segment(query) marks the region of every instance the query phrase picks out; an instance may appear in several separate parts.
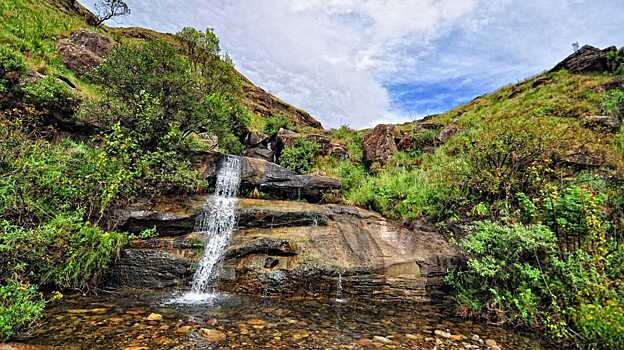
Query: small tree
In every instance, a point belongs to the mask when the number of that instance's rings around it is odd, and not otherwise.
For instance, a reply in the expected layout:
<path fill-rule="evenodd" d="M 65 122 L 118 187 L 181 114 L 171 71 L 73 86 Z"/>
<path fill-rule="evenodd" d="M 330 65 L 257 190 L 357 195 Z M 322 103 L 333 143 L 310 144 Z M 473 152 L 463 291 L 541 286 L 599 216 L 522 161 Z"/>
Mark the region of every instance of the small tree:
<path fill-rule="evenodd" d="M 131 13 L 131 11 L 127 4 L 122 0 L 98 0 L 95 5 L 97 19 L 96 26 L 100 26 L 104 22 L 114 17 L 122 16 L 127 15 Z"/>

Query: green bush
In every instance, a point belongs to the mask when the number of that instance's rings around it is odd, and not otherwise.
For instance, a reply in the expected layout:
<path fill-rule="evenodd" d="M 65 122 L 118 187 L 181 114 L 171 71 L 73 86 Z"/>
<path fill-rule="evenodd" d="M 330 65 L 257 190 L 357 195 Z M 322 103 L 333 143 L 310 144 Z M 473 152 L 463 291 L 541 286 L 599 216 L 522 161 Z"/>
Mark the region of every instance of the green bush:
<path fill-rule="evenodd" d="M 550 120 L 545 120 L 548 126 L 540 124 L 533 120 L 518 119 L 513 121 L 497 122 L 480 131 L 476 137 L 471 136 L 461 140 L 459 147 L 468 165 L 461 175 L 475 197 L 483 201 L 507 200 L 512 198 L 517 192 L 532 193 L 538 192 L 554 172 L 554 160 L 564 147 L 563 143 L 564 139 L 557 129 L 556 121 Z M 550 133 L 544 133 L 542 128 L 552 129 Z"/>
<path fill-rule="evenodd" d="M 12 278 L 16 276 L 23 280 L 28 280 L 38 285 L 54 285 L 58 287 L 82 289 L 96 285 L 100 277 L 127 241 L 127 235 L 119 233 L 106 232 L 90 224 L 83 221 L 81 213 L 73 214 L 58 214 L 47 222 L 32 228 L 21 227 L 4 220 L 0 220 L 0 259 L 5 263 L 0 268 L 0 278 L 5 279 Z"/>
<path fill-rule="evenodd" d="M 359 179 L 359 175 L 353 178 L 345 177 L 349 189 L 346 196 L 349 202 L 372 209 L 392 218 L 414 220 L 424 215 L 441 218 L 452 213 L 454 207 L 453 203 L 458 195 L 457 189 L 433 178 L 429 172 L 423 169 L 406 170 L 396 169 L 383 171 L 375 177 L 368 177 L 363 181 Z"/>
<path fill-rule="evenodd" d="M 608 53 L 608 60 L 612 62 L 615 68 L 615 74 L 622 75 L 624 75 L 624 47 L 622 47 L 618 50 L 613 52 Z"/>
<path fill-rule="evenodd" d="M 18 331 L 26 328 L 42 316 L 42 313 L 45 306 L 45 302 L 42 298 L 41 294 L 37 292 L 35 288 L 30 286 L 25 286 L 11 281 L 7 281 L 0 285 L 0 341 L 8 340 Z"/>
<path fill-rule="evenodd" d="M 92 80 L 107 87 L 107 96 L 100 100 L 85 104 L 81 113 L 82 118 L 106 129 L 118 123 L 124 133 L 131 137 L 138 146 L 137 150 L 152 151 L 156 149 L 182 151 L 191 135 L 207 132 L 215 135 L 224 142 L 221 146 L 227 151 L 240 152 L 242 146 L 234 141 L 234 137 L 241 140 L 246 136 L 249 119 L 248 112 L 241 106 L 238 98 L 225 91 L 215 91 L 206 96 L 202 87 L 202 79 L 193 74 L 190 62 L 169 45 L 158 41 L 152 41 L 140 46 L 117 45 L 104 62 L 91 73 Z"/>
<path fill-rule="evenodd" d="M 68 140 L 53 145 L 41 140 L 36 142 L 26 143 L 13 148 L 10 153 L 4 153 L 8 175 L 0 177 L 0 216 L 17 220 L 36 221 L 45 220 L 60 212 L 69 212 L 81 209 L 93 214 L 106 210 L 112 202 L 105 203 L 104 198 L 106 192 L 120 181 L 122 187 L 117 191 L 116 196 L 123 192 L 129 197 L 129 184 L 116 177 L 126 169 L 120 161 L 106 156 L 104 152 L 84 144 Z"/>
<path fill-rule="evenodd" d="M 288 118 L 282 115 L 272 115 L 266 119 L 266 120 L 263 132 L 270 137 L 277 135 L 280 129 L 292 129 L 294 126 L 293 122 Z"/>
<path fill-rule="evenodd" d="M 10 88 L 14 86 L 21 76 L 26 73 L 28 69 L 22 54 L 4 45 L 0 47 L 0 93 L 9 92 Z"/>
<path fill-rule="evenodd" d="M 28 84 L 23 89 L 26 95 L 28 101 L 35 105 L 44 106 L 49 106 L 58 104 L 69 99 L 71 95 L 67 88 L 66 84 L 56 78 L 48 76 L 47 77 Z"/>
<path fill-rule="evenodd" d="M 612 90 L 605 93 L 601 103 L 603 111 L 608 114 L 621 118 L 624 118 L 624 89 L 618 89 L 616 90 Z"/>
<path fill-rule="evenodd" d="M 624 325 L 621 311 L 624 306 L 624 270 L 621 266 L 624 262 L 624 247 L 607 237 L 608 226 L 601 208 L 606 200 L 605 196 L 577 186 L 570 186 L 560 190 L 547 187 L 540 197 L 532 199 L 523 194 L 517 195 L 521 217 L 528 225 L 479 222 L 460 243 L 468 258 L 467 269 L 452 272 L 446 280 L 452 288 L 461 315 L 485 318 L 494 321 L 514 324 L 537 330 L 545 334 L 552 340 L 560 344 L 572 343 L 583 344 L 588 348 L 609 349 L 623 341 L 620 330 Z"/>
<path fill-rule="evenodd" d="M 613 303 L 605 305 L 597 304 L 582 304 L 579 309 L 577 324 L 580 335 L 584 337 L 587 348 L 592 348 L 615 349 L 620 348 L 624 343 L 624 303 L 611 302 Z"/>
<path fill-rule="evenodd" d="M 294 141 L 293 146 L 288 146 L 283 149 L 280 155 L 279 161 L 281 165 L 289 169 L 298 173 L 305 173 L 311 171 L 314 166 L 318 153 L 320 149 L 319 145 L 315 142 L 303 139 L 304 138 L 299 138 Z"/>

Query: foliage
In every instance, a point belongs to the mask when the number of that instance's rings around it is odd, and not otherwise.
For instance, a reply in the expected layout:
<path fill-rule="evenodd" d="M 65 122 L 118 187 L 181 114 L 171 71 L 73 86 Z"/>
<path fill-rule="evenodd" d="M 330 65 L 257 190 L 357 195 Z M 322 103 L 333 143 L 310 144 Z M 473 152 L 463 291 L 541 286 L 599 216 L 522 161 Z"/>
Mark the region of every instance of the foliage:
<path fill-rule="evenodd" d="M 0 284 L 0 342 L 9 339 L 13 334 L 21 329 L 29 327 L 34 322 L 41 317 L 45 304 L 41 296 L 34 287 L 9 281 L 4 284 Z"/>
<path fill-rule="evenodd" d="M 95 4 L 96 11 L 96 15 L 98 18 L 96 25 L 99 26 L 104 22 L 115 17 L 127 15 L 131 13 L 129 6 L 122 0 L 98 0 Z"/>
<path fill-rule="evenodd" d="M 249 119 L 246 113 L 235 98 L 219 92 L 204 97 L 199 81 L 192 75 L 189 62 L 177 53 L 174 48 L 165 43 L 152 41 L 140 46 L 119 45 L 111 52 L 106 61 L 93 72 L 92 77 L 94 81 L 105 85 L 110 91 L 110 95 L 92 104 L 82 114 L 85 119 L 93 119 L 97 125 L 109 126 L 118 123 L 126 133 L 132 133 L 144 140 L 138 140 L 140 149 L 149 150 L 162 149 L 166 150 L 179 149 L 192 133 L 210 132 L 218 136 L 220 140 L 225 140 L 225 151 L 240 152 L 241 145 L 236 142 L 244 137 Z"/>
<path fill-rule="evenodd" d="M 446 279 L 453 291 L 461 313 L 466 316 L 484 317 L 492 320 L 520 325 L 539 330 L 556 342 L 581 342 L 592 348 L 607 349 L 623 341 L 621 332 L 614 331 L 624 327 L 621 311 L 624 306 L 624 296 L 622 286 L 623 271 L 620 267 L 624 250 L 622 246 L 607 240 L 606 230 L 607 226 L 601 207 L 606 197 L 577 186 L 571 186 L 561 189 L 550 188 L 534 200 L 523 194 L 515 198 L 520 204 L 522 216 L 527 225 L 515 224 L 510 225 L 487 222 L 477 223 L 471 231 L 460 243 L 468 257 L 467 270 L 454 272 Z"/>
<path fill-rule="evenodd" d="M 607 55 L 608 60 L 612 62 L 615 68 L 615 74 L 624 75 L 624 47 L 621 47 L 619 50 L 615 51 L 609 52 L 608 57 Z"/>
<path fill-rule="evenodd" d="M 288 146 L 283 149 L 280 155 L 280 165 L 298 173 L 307 173 L 313 168 L 317 155 L 320 149 L 319 145 L 315 142 L 301 138 L 294 139 L 293 146 Z"/>
<path fill-rule="evenodd" d="M 454 202 L 459 200 L 461 196 L 461 188 L 442 180 L 435 175 L 437 166 L 430 169 L 420 168 L 411 170 L 401 169 L 384 170 L 374 177 L 366 177 L 362 175 L 361 168 L 350 166 L 343 163 L 340 168 L 347 200 L 351 203 L 372 209 L 392 218 L 414 220 L 424 215 L 441 218 L 452 213 L 455 206 Z"/>
<path fill-rule="evenodd" d="M 624 304 L 611 301 L 604 305 L 598 303 L 586 304 L 581 305 L 578 313 L 579 315 L 577 323 L 580 335 L 585 339 L 588 348 L 595 348 L 616 349 L 622 346 L 623 342 L 624 326 Z"/>
<path fill-rule="evenodd" d="M 175 35 L 182 42 L 183 52 L 189 59 L 192 63 L 193 70 L 198 73 L 204 78 L 201 85 L 203 92 L 207 94 L 219 93 L 237 97 L 241 95 L 241 78 L 234 69 L 232 61 L 226 56 L 222 57 L 220 55 L 219 38 L 215 35 L 213 30 L 209 28 L 202 32 L 190 27 L 185 27 Z"/>
<path fill-rule="evenodd" d="M 620 119 L 624 118 L 624 89 L 617 89 L 606 92 L 603 97 L 601 105 L 604 112 L 613 116 L 620 118 Z"/>
<path fill-rule="evenodd" d="M 8 47 L 0 46 L 0 93 L 10 92 L 19 79 L 19 77 L 27 71 L 27 66 L 22 54 Z"/>
<path fill-rule="evenodd" d="M 270 137 L 276 136 L 280 129 L 292 129 L 294 126 L 293 122 L 285 116 L 281 115 L 273 115 L 265 119 L 266 120 L 263 132 Z"/>
<path fill-rule="evenodd" d="M 465 142 L 460 146 L 468 165 L 467 172 L 463 174 L 472 192 L 479 198 L 486 200 L 508 199 L 518 192 L 532 193 L 538 190 L 549 175 L 553 173 L 553 157 L 563 146 L 558 144 L 559 136 L 556 125 L 551 121 L 548 126 L 551 131 L 547 134 L 536 128 L 529 127 L 528 120 L 506 121 L 504 126 L 496 123 L 488 126 L 488 130 L 480 130 L 479 137 Z"/>
<path fill-rule="evenodd" d="M 37 285 L 54 285 L 60 287 L 80 289 L 96 285 L 101 274 L 116 256 L 121 248 L 126 242 L 127 238 L 125 234 L 104 231 L 83 221 L 81 212 L 73 214 L 58 214 L 47 222 L 30 228 L 21 227 L 4 220 L 0 220 L 0 257 L 4 263 L 0 270 L 0 275 L 2 279 L 18 277 L 23 280 L 28 280 Z"/>
<path fill-rule="evenodd" d="M 24 89 L 27 99 L 32 104 L 44 107 L 56 105 L 69 99 L 71 95 L 67 88 L 66 84 L 55 78 L 48 75 L 46 78 L 35 81 L 26 85 Z"/>

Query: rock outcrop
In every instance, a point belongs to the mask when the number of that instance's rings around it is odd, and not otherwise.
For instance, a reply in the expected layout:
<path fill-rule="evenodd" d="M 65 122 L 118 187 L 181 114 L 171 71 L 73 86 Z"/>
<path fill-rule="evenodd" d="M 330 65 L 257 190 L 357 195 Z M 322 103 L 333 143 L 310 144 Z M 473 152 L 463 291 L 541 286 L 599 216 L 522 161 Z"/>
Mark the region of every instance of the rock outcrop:
<path fill-rule="evenodd" d="M 339 189 L 341 185 L 340 181 L 334 178 L 323 176 L 311 176 L 299 175 L 285 168 L 273 163 L 260 159 L 242 157 L 241 187 L 243 191 L 258 190 L 267 196 L 274 198 L 295 200 L 304 199 L 314 202 L 319 201 L 324 191 Z"/>
<path fill-rule="evenodd" d="M 460 256 L 442 236 L 429 227 L 416 225 L 410 229 L 401 227 L 375 213 L 357 208 L 334 205 L 315 205 L 306 203 L 241 199 L 239 210 L 239 229 L 235 232 L 225 255 L 225 261 L 220 276 L 219 286 L 222 290 L 247 294 L 267 293 L 286 296 L 334 297 L 338 275 L 342 278 L 343 296 L 405 300 L 425 300 L 438 297 L 442 290 L 442 280 L 447 270 L 461 262 Z M 202 237 L 192 233 L 189 225 L 188 232 L 176 237 L 162 237 L 145 241 L 137 241 L 124 251 L 111 271 L 110 286 L 163 288 L 188 285 L 194 266 L 201 255 Z M 189 202 L 178 206 L 175 201 L 160 207 L 162 211 L 153 211 L 152 218 L 160 218 L 164 221 L 191 217 L 193 210 L 197 210 L 198 197 Z M 144 220 L 143 225 L 153 224 L 140 215 L 133 220 Z M 169 234 L 167 226 L 157 227 L 165 235 Z"/>
<path fill-rule="evenodd" d="M 376 162 L 385 162 L 398 151 L 396 139 L 400 138 L 400 134 L 395 126 L 391 124 L 381 124 L 374 127 L 372 132 L 366 135 L 363 140 L 364 155 L 365 161 L 369 163 Z"/>
<path fill-rule="evenodd" d="M 458 133 L 461 129 L 460 125 L 456 122 L 452 122 L 446 126 L 442 129 L 437 137 L 438 141 L 443 144 L 447 142 L 450 138 Z"/>
<path fill-rule="evenodd" d="M 276 164 L 259 158 L 241 157 L 241 191 L 244 193 L 257 190 L 267 197 L 275 199 L 285 199 L 298 200 L 303 199 L 313 202 L 318 202 L 324 192 L 338 189 L 342 186 L 340 180 L 334 178 L 323 176 L 314 176 L 300 175 Z M 196 156 L 194 160 L 194 166 L 204 177 L 212 182 L 215 180 L 217 166 L 224 155 L 216 153 L 203 153 Z"/>
<path fill-rule="evenodd" d="M 618 132 L 621 126 L 621 122 L 619 118 L 612 116 L 604 116 L 590 115 L 582 118 L 582 121 L 585 126 L 593 128 L 605 129 L 612 132 Z"/>
<path fill-rule="evenodd" d="M 609 52 L 616 51 L 617 47 L 610 47 L 602 50 L 588 45 L 587 44 L 555 66 L 550 72 L 553 72 L 565 69 L 572 73 L 589 73 L 593 72 L 597 73 L 614 71 L 615 67 L 609 61 L 607 57 Z"/>
<path fill-rule="evenodd" d="M 79 30 L 71 34 L 69 38 L 59 41 L 57 48 L 65 66 L 70 70 L 79 75 L 83 75 L 101 63 L 106 55 L 109 53 L 114 43 L 111 39 L 103 35 L 93 32 L 85 30 Z"/>

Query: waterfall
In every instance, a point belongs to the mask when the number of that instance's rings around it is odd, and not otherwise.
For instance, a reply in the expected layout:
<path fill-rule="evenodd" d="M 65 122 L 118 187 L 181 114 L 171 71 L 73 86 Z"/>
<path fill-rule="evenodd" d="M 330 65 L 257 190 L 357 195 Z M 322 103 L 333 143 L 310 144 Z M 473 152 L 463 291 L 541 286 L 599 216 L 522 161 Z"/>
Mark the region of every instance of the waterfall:
<path fill-rule="evenodd" d="M 338 303 L 343 303 L 344 301 L 344 299 L 342 299 L 342 272 L 339 271 L 338 274 L 337 284 L 336 288 L 336 292 L 335 301 Z"/>
<path fill-rule="evenodd" d="M 218 172 L 214 195 L 209 198 L 205 204 L 202 212 L 198 217 L 196 222 L 195 231 L 206 238 L 204 254 L 194 275 L 191 291 L 178 300 L 184 302 L 195 302 L 213 298 L 213 287 L 218 274 L 218 269 L 237 221 L 236 212 L 238 202 L 237 195 L 240 182 L 241 164 L 239 158 L 229 156 L 223 160 Z"/>

